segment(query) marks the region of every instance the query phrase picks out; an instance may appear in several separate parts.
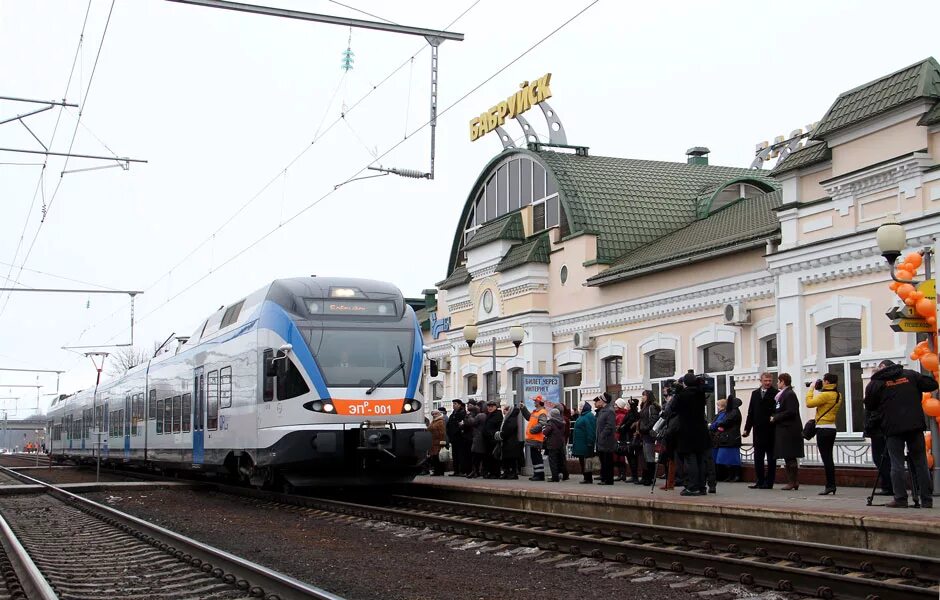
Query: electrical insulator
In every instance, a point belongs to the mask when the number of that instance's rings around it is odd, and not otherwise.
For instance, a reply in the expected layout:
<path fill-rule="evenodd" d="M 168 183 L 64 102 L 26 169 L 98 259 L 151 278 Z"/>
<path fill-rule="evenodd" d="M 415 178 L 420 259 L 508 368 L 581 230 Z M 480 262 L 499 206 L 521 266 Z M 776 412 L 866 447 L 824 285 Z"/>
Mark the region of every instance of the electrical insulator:
<path fill-rule="evenodd" d="M 428 175 L 420 171 L 408 169 L 389 169 L 390 172 L 394 173 L 403 177 L 416 178 L 424 178 Z"/>

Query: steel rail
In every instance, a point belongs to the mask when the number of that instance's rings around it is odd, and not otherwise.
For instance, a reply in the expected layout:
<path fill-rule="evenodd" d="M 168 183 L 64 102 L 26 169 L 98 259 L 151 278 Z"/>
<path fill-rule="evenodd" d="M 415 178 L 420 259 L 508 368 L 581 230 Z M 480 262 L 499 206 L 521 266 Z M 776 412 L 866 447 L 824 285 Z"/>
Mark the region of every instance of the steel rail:
<path fill-rule="evenodd" d="M 21 585 L 29 600 L 58 600 L 58 597 L 50 585 L 17 538 L 5 519 L 0 515 L 0 540 Z"/>
<path fill-rule="evenodd" d="M 937 587 L 923 587 L 910 585 L 898 579 L 876 579 L 865 573 L 850 576 L 830 572 L 818 567 L 804 567 L 795 561 L 766 562 L 761 556 L 742 557 L 737 548 L 729 548 L 725 551 L 672 546 L 656 542 L 639 542 L 623 538 L 615 532 L 587 533 L 575 532 L 439 513 L 398 509 L 318 498 L 305 505 L 327 511 L 419 527 L 427 527 L 444 532 L 560 552 L 645 566 L 664 568 L 679 573 L 689 573 L 787 592 L 795 592 L 825 599 L 908 600 L 937 597 Z"/>
<path fill-rule="evenodd" d="M 940 581 L 940 559 L 914 555 L 903 556 L 889 552 L 825 544 L 659 525 L 653 525 L 568 515 L 543 515 L 513 508 L 465 503 L 430 498 L 399 495 L 393 497 L 406 505 L 402 508 L 438 509 L 444 512 L 454 512 L 466 516 L 521 522 L 528 525 L 575 530 L 584 533 L 605 534 L 641 541 L 695 548 L 711 551 L 717 548 L 734 548 L 735 553 L 751 555 L 764 559 L 785 560 L 817 567 L 842 569 L 847 571 L 879 574 L 907 579 L 917 579 L 933 585 Z"/>
<path fill-rule="evenodd" d="M 5 467 L 0 467 L 0 471 L 30 484 L 42 486 L 46 492 L 72 506 L 94 515 L 135 535 L 180 559 L 190 556 L 187 561 L 207 572 L 220 568 L 222 580 L 229 580 L 253 596 L 274 600 L 296 599 L 301 600 L 344 600 L 343 598 L 229 553 L 109 507 Z"/>

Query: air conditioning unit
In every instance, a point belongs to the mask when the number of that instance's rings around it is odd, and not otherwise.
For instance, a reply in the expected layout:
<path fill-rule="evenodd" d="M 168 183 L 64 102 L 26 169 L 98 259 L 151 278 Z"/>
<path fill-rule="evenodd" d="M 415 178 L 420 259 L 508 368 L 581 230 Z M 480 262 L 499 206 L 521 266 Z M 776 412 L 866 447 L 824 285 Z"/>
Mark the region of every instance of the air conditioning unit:
<path fill-rule="evenodd" d="M 746 324 L 750 322 L 750 311 L 745 309 L 742 302 L 738 301 L 725 304 L 723 310 L 725 324 L 731 324 L 735 325 L 742 324 Z"/>
<path fill-rule="evenodd" d="M 574 346 L 579 349 L 588 349 L 593 347 L 594 339 L 592 335 L 587 331 L 579 331 L 574 333 Z"/>
<path fill-rule="evenodd" d="M 449 372 L 451 368 L 451 361 L 450 357 L 442 357 L 437 359 L 439 371 L 445 372 Z"/>

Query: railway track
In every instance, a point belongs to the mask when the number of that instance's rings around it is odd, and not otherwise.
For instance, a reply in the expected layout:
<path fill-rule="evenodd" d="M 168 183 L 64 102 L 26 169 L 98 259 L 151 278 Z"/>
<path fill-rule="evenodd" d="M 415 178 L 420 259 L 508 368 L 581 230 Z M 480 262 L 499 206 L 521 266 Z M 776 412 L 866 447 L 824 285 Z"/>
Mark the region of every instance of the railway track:
<path fill-rule="evenodd" d="M 940 593 L 940 560 L 828 545 L 596 519 L 534 513 L 520 510 L 404 496 L 373 496 L 359 502 L 281 494 L 214 484 L 219 491 L 277 504 L 285 504 L 337 514 L 426 528 L 450 534 L 622 563 L 756 586 L 782 592 L 794 592 L 824 599 L 869 600 L 897 600 L 936 599 Z"/>
<path fill-rule="evenodd" d="M 4 547 L 17 548 L 15 570 L 30 600 L 63 598 L 116 600 L 122 598 L 175 599 L 196 598 L 209 600 L 261 598 L 265 600 L 343 600 L 334 595 L 235 556 L 16 472 L 0 467 L 0 472 L 28 483 L 45 486 L 46 493 L 2 497 L 0 510 L 6 522 L 0 524 Z"/>
<path fill-rule="evenodd" d="M 283 504 L 418 527 L 471 537 L 695 575 L 758 586 L 784 592 L 795 592 L 825 599 L 876 600 L 910 600 L 918 598 L 937 598 L 940 593 L 940 560 L 926 557 L 904 556 L 883 552 L 813 543 L 571 516 L 536 513 L 521 510 L 400 495 L 371 497 L 364 501 L 353 502 L 269 492 L 209 482 L 208 487 L 226 493 L 278 504 Z"/>

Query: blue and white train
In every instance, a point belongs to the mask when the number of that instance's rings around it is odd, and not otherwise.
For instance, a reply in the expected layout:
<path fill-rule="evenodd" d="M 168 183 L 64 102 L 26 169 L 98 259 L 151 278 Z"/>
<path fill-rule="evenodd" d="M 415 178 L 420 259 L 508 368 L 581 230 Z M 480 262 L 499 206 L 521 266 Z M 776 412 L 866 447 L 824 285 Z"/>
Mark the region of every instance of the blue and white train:
<path fill-rule="evenodd" d="M 412 479 L 430 446 L 419 387 L 423 356 L 422 338 L 414 312 L 394 285 L 370 280 L 314 277 L 277 280 L 247 297 L 216 311 L 174 352 L 166 352 L 102 385 L 55 401 L 50 410 L 52 460 L 93 461 L 100 445 L 100 460 L 111 463 L 132 463 L 163 470 L 200 470 L 229 476 L 265 487 L 388 483 Z"/>

